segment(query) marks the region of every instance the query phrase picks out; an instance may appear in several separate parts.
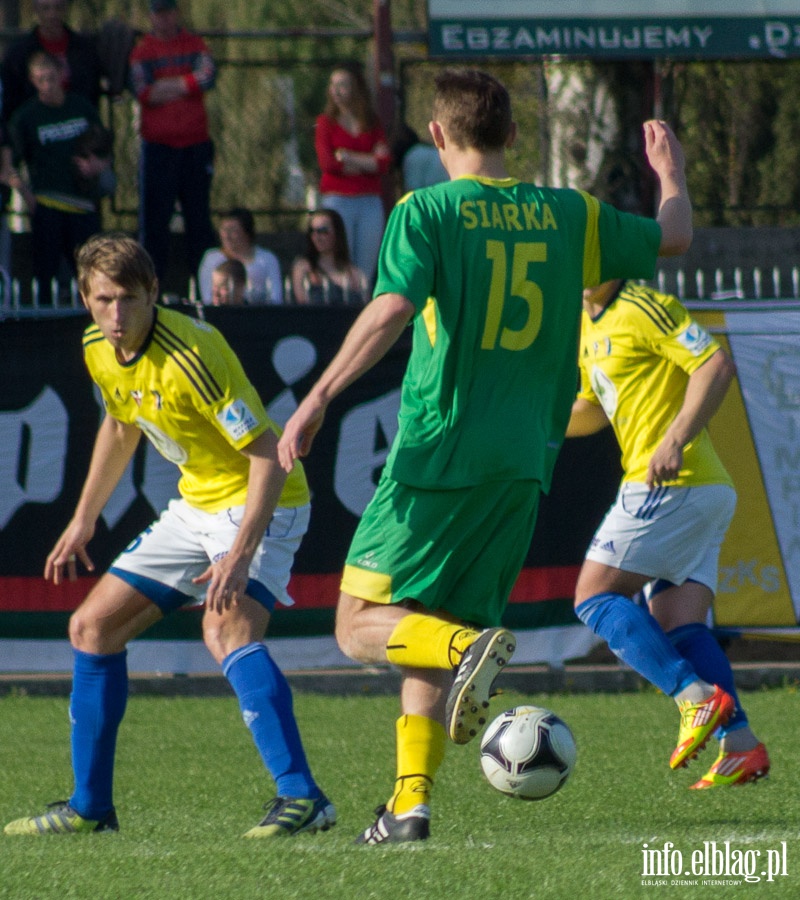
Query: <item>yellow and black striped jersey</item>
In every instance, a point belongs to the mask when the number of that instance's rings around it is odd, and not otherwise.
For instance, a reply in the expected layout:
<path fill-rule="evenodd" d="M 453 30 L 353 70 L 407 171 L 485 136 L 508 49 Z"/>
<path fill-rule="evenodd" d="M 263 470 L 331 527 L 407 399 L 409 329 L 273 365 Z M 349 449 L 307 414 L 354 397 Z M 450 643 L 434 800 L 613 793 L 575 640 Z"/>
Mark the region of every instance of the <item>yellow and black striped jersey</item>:
<path fill-rule="evenodd" d="M 580 359 L 581 387 L 579 395 L 588 401 L 601 404 L 614 430 L 622 452 L 623 481 L 645 482 L 649 462 L 683 403 L 689 376 L 720 348 L 716 340 L 695 322 L 678 299 L 632 282 L 624 282 L 616 296 L 594 320 L 584 310 L 581 328 Z M 703 430 L 684 450 L 683 467 L 675 484 L 686 486 L 732 482 L 716 453 L 707 430 Z"/>
<path fill-rule="evenodd" d="M 120 421 L 138 426 L 163 456 L 180 468 L 179 491 L 188 504 L 212 513 L 246 502 L 249 461 L 240 451 L 268 428 L 279 434 L 281 429 L 269 419 L 259 396 L 245 374 L 239 360 L 222 335 L 212 326 L 176 311 L 158 307 L 148 339 L 136 357 L 124 364 L 118 361 L 114 350 L 94 323 L 87 328 L 83 337 L 84 356 L 90 375 L 100 390 L 107 413 Z M 298 462 L 286 482 L 279 503 L 292 508 L 308 502 L 309 493 L 303 468 Z"/>

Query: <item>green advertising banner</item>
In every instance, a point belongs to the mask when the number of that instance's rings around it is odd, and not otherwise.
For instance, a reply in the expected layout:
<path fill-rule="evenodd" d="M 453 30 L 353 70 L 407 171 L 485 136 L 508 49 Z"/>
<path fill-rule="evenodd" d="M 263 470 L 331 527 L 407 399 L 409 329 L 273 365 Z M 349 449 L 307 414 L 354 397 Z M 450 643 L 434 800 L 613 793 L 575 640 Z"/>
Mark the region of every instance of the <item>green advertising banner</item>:
<path fill-rule="evenodd" d="M 780 0 L 662 0 L 540 0 L 499 0 L 490 5 L 476 0 L 429 0 L 429 51 L 431 56 L 452 58 L 557 56 L 579 58 L 632 59 L 670 58 L 675 59 L 783 59 L 800 57 L 800 10 L 797 3 Z"/>

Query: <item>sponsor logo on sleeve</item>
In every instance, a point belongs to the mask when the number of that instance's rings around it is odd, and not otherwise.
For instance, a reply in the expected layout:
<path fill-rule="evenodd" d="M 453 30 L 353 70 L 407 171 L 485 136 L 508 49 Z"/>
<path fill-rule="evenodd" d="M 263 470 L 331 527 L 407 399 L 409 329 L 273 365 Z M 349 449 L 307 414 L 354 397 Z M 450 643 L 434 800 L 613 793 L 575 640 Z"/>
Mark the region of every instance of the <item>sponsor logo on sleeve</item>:
<path fill-rule="evenodd" d="M 235 400 L 227 405 L 221 412 L 217 414 L 217 419 L 233 441 L 238 441 L 256 428 L 259 424 L 257 419 L 243 400 Z"/>
<path fill-rule="evenodd" d="M 684 331 L 677 335 L 677 341 L 688 351 L 694 356 L 700 356 L 709 346 L 711 342 L 711 337 L 703 328 L 693 321 Z"/>

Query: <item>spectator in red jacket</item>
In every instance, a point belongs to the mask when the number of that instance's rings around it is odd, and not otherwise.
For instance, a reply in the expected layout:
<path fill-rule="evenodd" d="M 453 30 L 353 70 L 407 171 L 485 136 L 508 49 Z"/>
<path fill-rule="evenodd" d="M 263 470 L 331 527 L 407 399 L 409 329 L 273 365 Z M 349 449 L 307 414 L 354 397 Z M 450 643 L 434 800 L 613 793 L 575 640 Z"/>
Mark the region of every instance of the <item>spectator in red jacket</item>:
<path fill-rule="evenodd" d="M 164 280 L 169 258 L 169 226 L 177 199 L 183 215 L 187 245 L 187 264 L 190 272 L 195 272 L 205 251 L 216 242 L 210 215 L 210 202 L 214 149 L 210 138 L 204 96 L 214 85 L 216 76 L 215 64 L 205 43 L 201 38 L 182 27 L 175 0 L 150 0 L 151 33 L 144 36 L 133 49 L 130 59 L 132 88 L 141 108 L 140 212 L 140 241 L 152 257 L 159 279 Z"/>
<path fill-rule="evenodd" d="M 325 110 L 316 120 L 315 144 L 321 175 L 321 206 L 337 211 L 344 220 L 348 243 L 355 265 L 373 280 L 385 222 L 385 216 L 381 196 L 381 175 L 389 170 L 391 156 L 386 137 L 373 108 L 361 69 L 340 66 L 331 73 Z"/>

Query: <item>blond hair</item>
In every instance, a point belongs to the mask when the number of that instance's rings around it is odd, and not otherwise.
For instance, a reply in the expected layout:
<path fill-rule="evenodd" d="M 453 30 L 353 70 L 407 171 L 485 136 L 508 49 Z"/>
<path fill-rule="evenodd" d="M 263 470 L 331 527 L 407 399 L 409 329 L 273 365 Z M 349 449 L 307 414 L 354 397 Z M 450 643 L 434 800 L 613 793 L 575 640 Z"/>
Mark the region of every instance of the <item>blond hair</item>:
<path fill-rule="evenodd" d="M 84 297 L 88 294 L 90 278 L 97 273 L 102 273 L 115 283 L 132 293 L 143 287 L 148 293 L 156 288 L 157 280 L 152 260 L 140 243 L 120 231 L 94 235 L 76 251 L 77 277 L 79 290 Z"/>

